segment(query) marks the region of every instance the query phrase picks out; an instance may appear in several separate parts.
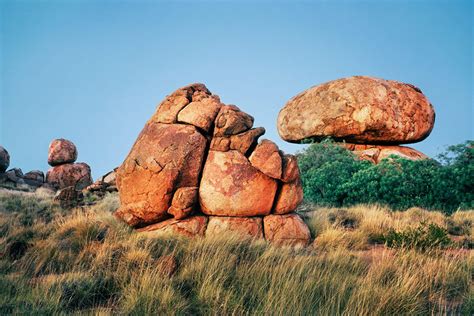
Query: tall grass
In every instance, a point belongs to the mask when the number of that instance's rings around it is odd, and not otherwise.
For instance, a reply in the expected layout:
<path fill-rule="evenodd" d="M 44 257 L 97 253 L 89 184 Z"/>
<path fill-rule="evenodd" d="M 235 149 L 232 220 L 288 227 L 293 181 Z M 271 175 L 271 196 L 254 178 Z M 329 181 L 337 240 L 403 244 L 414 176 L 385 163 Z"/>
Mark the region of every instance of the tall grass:
<path fill-rule="evenodd" d="M 314 245 L 305 249 L 274 247 L 261 240 L 251 242 L 232 237 L 188 239 L 170 235 L 138 234 L 116 220 L 111 212 L 117 205 L 117 196 L 111 195 L 92 207 L 67 211 L 57 209 L 52 219 L 42 219 L 33 213 L 34 221 L 26 226 L 17 220 L 24 210 L 22 203 L 14 202 L 18 207 L 1 208 L 0 269 L 0 314 L 53 314 L 64 313 L 127 314 L 188 314 L 239 315 L 243 314 L 296 315 L 318 314 L 323 315 L 362 315 L 472 313 L 474 305 L 472 278 L 474 274 L 474 258 L 470 250 L 463 249 L 419 251 L 415 249 L 389 249 L 383 246 L 373 247 L 372 237 L 389 228 L 403 229 L 428 219 L 442 225 L 461 225 L 467 239 L 471 231 L 466 223 L 473 217 L 468 212 L 447 218 L 419 210 L 396 214 L 376 206 L 352 208 L 347 210 L 319 209 L 307 219 L 316 238 Z M 0 203 L 13 199 L 33 199 L 54 209 L 49 196 L 14 195 L 0 191 Z M 22 253 L 12 255 L 12 244 L 21 239 L 25 248 Z"/>

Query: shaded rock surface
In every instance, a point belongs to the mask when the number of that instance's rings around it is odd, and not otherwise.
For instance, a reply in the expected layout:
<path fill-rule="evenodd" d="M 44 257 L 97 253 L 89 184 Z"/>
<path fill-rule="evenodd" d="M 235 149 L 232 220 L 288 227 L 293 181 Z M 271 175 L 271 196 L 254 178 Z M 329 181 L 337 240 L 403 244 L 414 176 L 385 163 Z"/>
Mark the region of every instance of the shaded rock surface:
<path fill-rule="evenodd" d="M 10 163 L 10 156 L 8 152 L 4 147 L 0 146 L 0 173 L 1 173 L 5 172 L 8 168 Z"/>
<path fill-rule="evenodd" d="M 211 216 L 209 219 L 207 228 L 206 232 L 206 236 L 210 236 L 214 237 L 225 236 L 228 234 L 234 234 L 240 237 L 245 238 L 263 238 L 263 227 L 262 218 L 258 217 L 224 217 Z"/>
<path fill-rule="evenodd" d="M 429 135 L 434 125 L 435 114 L 432 106 L 420 89 L 412 85 L 394 81 L 362 76 L 356 76 L 332 81 L 316 86 L 304 91 L 291 99 L 280 112 L 278 118 L 278 132 L 283 139 L 290 142 L 300 142 L 306 139 L 312 139 L 319 140 L 328 137 L 353 143 L 376 144 L 400 144 L 421 141 Z"/>
<path fill-rule="evenodd" d="M 379 163 L 384 159 L 388 158 L 392 155 L 398 156 L 402 158 L 412 160 L 416 160 L 427 159 L 428 157 L 424 154 L 412 148 L 404 146 L 391 146 L 375 145 L 371 145 L 349 144 L 345 143 L 343 146 L 350 150 L 357 156 L 361 159 L 369 161 L 373 163 Z"/>
<path fill-rule="evenodd" d="M 176 233 L 187 237 L 204 236 L 206 230 L 208 219 L 206 216 L 192 216 L 181 220 L 173 219 L 169 219 L 165 221 L 154 224 L 138 229 L 139 232 L 147 232 L 154 231 L 160 233 Z"/>

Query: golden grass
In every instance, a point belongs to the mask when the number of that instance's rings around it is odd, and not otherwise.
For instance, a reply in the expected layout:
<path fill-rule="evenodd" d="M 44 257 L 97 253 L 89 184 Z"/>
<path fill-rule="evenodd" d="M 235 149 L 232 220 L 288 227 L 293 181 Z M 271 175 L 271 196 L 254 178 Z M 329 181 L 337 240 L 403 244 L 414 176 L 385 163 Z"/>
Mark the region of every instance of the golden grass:
<path fill-rule="evenodd" d="M 23 216 L 21 209 L 14 210 L 14 205 L 21 207 L 22 203 L 12 202 L 8 211 L 1 211 L 0 268 L 0 314 L 30 314 L 87 313 L 103 315 L 128 314 L 138 315 L 153 314 L 180 315 L 184 314 L 239 315 L 247 314 L 270 315 L 375 315 L 471 313 L 474 305 L 472 278 L 474 271 L 474 258 L 471 251 L 464 249 L 420 251 L 404 249 L 388 249 L 381 245 L 375 247 L 372 242 L 376 236 L 391 228 L 401 229 L 417 226 L 422 220 L 444 225 L 461 226 L 466 238 L 471 237 L 472 229 L 465 229 L 472 218 L 472 212 L 459 212 L 450 217 L 417 209 L 396 213 L 380 206 L 359 206 L 343 210 L 323 208 L 314 211 L 308 221 L 317 238 L 313 245 L 305 249 L 274 247 L 263 241 L 243 241 L 234 236 L 190 239 L 174 236 L 162 236 L 136 233 L 115 219 L 111 212 L 117 204 L 117 196 L 109 196 L 93 207 L 56 213 L 52 220 L 35 220 L 24 225 L 15 220 Z M 23 255 L 15 259 L 8 256 L 13 241 L 24 241 L 28 248 Z M 35 197 L 42 203 L 50 203 L 50 196 Z M 5 203 L 9 195 L 0 191 L 0 203 Z"/>

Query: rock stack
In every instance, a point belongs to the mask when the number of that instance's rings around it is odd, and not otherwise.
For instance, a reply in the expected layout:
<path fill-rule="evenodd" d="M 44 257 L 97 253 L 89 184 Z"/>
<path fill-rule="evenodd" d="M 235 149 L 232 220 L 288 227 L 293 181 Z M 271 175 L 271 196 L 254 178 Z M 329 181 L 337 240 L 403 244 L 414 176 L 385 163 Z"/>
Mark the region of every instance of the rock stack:
<path fill-rule="evenodd" d="M 167 97 L 157 108 L 156 112 L 146 124 L 125 160 L 116 173 L 121 206 L 116 215 L 130 225 L 142 231 L 174 231 L 188 236 L 203 235 L 220 235 L 232 233 L 251 238 L 265 238 L 271 242 L 295 245 L 307 245 L 310 239 L 308 227 L 294 211 L 303 197 L 296 157 L 282 153 L 275 143 L 265 139 L 258 144 L 258 139 L 266 131 L 262 128 L 252 128 L 254 118 L 233 105 L 225 105 L 202 84 L 193 84 L 177 90 Z"/>
<path fill-rule="evenodd" d="M 50 143 L 48 154 L 48 163 L 53 167 L 48 170 L 46 177 L 46 182 L 56 190 L 64 189 L 71 186 L 74 190 L 79 191 L 92 184 L 91 173 L 90 167 L 85 163 L 75 163 L 78 153 L 75 145 L 71 141 L 63 139 L 55 139 Z"/>
<path fill-rule="evenodd" d="M 291 99 L 279 113 L 277 126 L 280 135 L 285 141 L 300 143 L 309 140 L 319 141 L 325 138 L 330 137 L 337 141 L 346 142 L 342 144 L 361 158 L 377 163 L 391 155 L 396 155 L 409 159 L 425 159 L 425 155 L 411 148 L 398 145 L 418 142 L 428 137 L 434 125 L 435 117 L 434 109 L 420 89 L 412 85 L 394 81 L 362 76 L 356 76 L 332 81 L 316 86 L 304 91 Z"/>

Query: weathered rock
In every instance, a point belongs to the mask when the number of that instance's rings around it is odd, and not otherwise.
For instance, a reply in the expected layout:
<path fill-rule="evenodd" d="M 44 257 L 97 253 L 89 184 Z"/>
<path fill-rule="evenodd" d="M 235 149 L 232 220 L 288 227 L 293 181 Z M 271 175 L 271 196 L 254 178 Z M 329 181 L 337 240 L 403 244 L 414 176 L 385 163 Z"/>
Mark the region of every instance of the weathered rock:
<path fill-rule="evenodd" d="M 206 237 L 213 236 L 218 237 L 223 236 L 227 236 L 230 234 L 234 234 L 240 237 L 245 238 L 263 238 L 263 229 L 262 218 L 258 217 L 226 217 L 210 216 L 206 232 Z"/>
<path fill-rule="evenodd" d="M 205 131 L 205 132 L 209 132 L 213 126 L 216 117 L 222 105 L 218 97 L 216 96 L 209 96 L 198 101 L 194 101 L 190 103 L 181 110 L 178 114 L 177 118 L 178 122 L 187 123 L 195 126 Z"/>
<path fill-rule="evenodd" d="M 214 136 L 226 136 L 235 135 L 244 132 L 248 130 L 252 127 L 254 121 L 253 117 L 246 113 L 239 110 L 239 108 L 233 105 L 226 105 L 222 106 L 219 112 L 215 121 Z"/>
<path fill-rule="evenodd" d="M 24 174 L 23 178 L 26 184 L 30 185 L 31 186 L 39 186 L 43 185 L 44 181 L 44 174 L 42 171 L 38 170 L 33 170 Z"/>
<path fill-rule="evenodd" d="M 145 126 L 124 162 L 117 170 L 117 184 L 120 194 L 121 206 L 116 215 L 132 226 L 141 226 L 165 219 L 169 216 L 167 212 L 171 204 L 173 192 L 179 187 L 196 187 L 199 182 L 199 177 L 203 164 L 207 140 L 194 126 L 181 124 L 162 124 L 149 121 Z"/>
<path fill-rule="evenodd" d="M 220 136 L 213 137 L 210 147 L 211 150 L 224 151 L 232 150 L 236 150 L 247 156 L 250 149 L 256 145 L 259 137 L 265 133 L 265 129 L 261 127 L 257 127 L 249 130 L 242 133 L 230 136 Z"/>
<path fill-rule="evenodd" d="M 273 243 L 295 246 L 306 246 L 309 244 L 311 237 L 309 229 L 302 219 L 296 214 L 287 214 L 285 215 L 271 215 L 265 216 L 263 220 L 264 224 L 264 232 L 266 240 Z"/>
<path fill-rule="evenodd" d="M 210 150 L 204 168 L 199 191 L 199 200 L 202 212 L 208 215 L 229 216 L 253 216 L 266 215 L 270 213 L 277 187 L 276 181 L 259 171 L 251 165 L 247 158 L 238 151 L 232 150 L 226 152 L 214 151 Z"/>
<path fill-rule="evenodd" d="M 24 177 L 22 170 L 19 168 L 12 168 L 4 173 L 3 175 L 4 181 L 9 182 L 15 184 L 24 184 L 23 175 Z"/>
<path fill-rule="evenodd" d="M 78 206 L 82 202 L 83 198 L 83 195 L 81 191 L 77 191 L 74 186 L 69 186 L 62 189 L 57 192 L 53 200 L 59 203 L 61 207 L 65 208 L 69 208 Z"/>
<path fill-rule="evenodd" d="M 211 95 L 211 94 L 204 84 L 196 83 L 184 87 L 177 90 L 170 95 L 165 98 L 159 105 L 155 113 L 150 120 L 151 122 L 160 123 L 176 123 L 178 114 L 184 107 L 193 101 L 198 101 L 203 98 Z"/>
<path fill-rule="evenodd" d="M 46 182 L 53 186 L 54 188 L 58 189 L 62 189 L 71 186 L 75 188 L 75 190 L 81 190 L 92 184 L 91 171 L 90 167 L 85 163 L 70 163 L 51 167 L 47 173 L 46 178 Z"/>
<path fill-rule="evenodd" d="M 0 146 L 0 173 L 1 173 L 5 172 L 8 168 L 10 163 L 10 156 L 8 152 L 4 147 Z"/>
<path fill-rule="evenodd" d="M 182 235 L 188 237 L 200 236 L 204 236 L 206 230 L 208 219 L 206 216 L 192 216 L 181 220 L 173 219 L 169 219 L 165 221 L 154 224 L 138 229 L 139 232 L 150 232 L 155 231 L 159 233 L 174 233 Z"/>
<path fill-rule="evenodd" d="M 48 163 L 52 166 L 68 163 L 72 163 L 76 161 L 78 153 L 75 145 L 71 141 L 64 139 L 56 139 L 51 142 L 49 146 L 48 157 Z"/>
<path fill-rule="evenodd" d="M 276 179 L 280 179 L 282 174 L 282 161 L 278 147 L 274 142 L 265 139 L 260 142 L 250 156 L 249 160 L 252 165 L 259 170 L 269 176 Z"/>
<path fill-rule="evenodd" d="M 412 148 L 404 146 L 396 146 L 370 145 L 350 144 L 346 143 L 342 145 L 350 150 L 357 156 L 361 159 L 370 161 L 374 163 L 380 163 L 383 159 L 388 158 L 392 155 L 398 156 L 405 159 L 414 160 L 428 159 L 429 157 L 418 151 Z"/>
<path fill-rule="evenodd" d="M 298 165 L 296 156 L 288 154 L 283 154 L 281 151 L 282 163 L 282 175 L 281 180 L 286 183 L 292 182 L 300 178 L 299 168 Z"/>
<path fill-rule="evenodd" d="M 173 197 L 172 201 L 171 206 L 168 210 L 168 213 L 172 215 L 176 219 L 181 219 L 186 217 L 192 213 L 197 203 L 198 197 L 198 187 L 183 187 L 176 190 Z"/>
<path fill-rule="evenodd" d="M 303 200 L 303 189 L 299 178 L 289 183 L 283 183 L 279 191 L 275 201 L 275 204 L 273 214 L 286 214 L 295 211 L 298 206 Z"/>
<path fill-rule="evenodd" d="M 417 87 L 412 85 L 394 81 L 361 76 L 356 76 L 328 82 L 311 88 L 299 94 L 290 100 L 280 112 L 278 118 L 278 130 L 281 137 L 285 140 L 291 142 L 300 142 L 308 138 L 319 140 L 329 136 L 337 140 L 345 140 L 352 143 L 391 144 L 411 143 L 423 140 L 429 135 L 434 125 L 435 115 L 432 105 Z"/>

